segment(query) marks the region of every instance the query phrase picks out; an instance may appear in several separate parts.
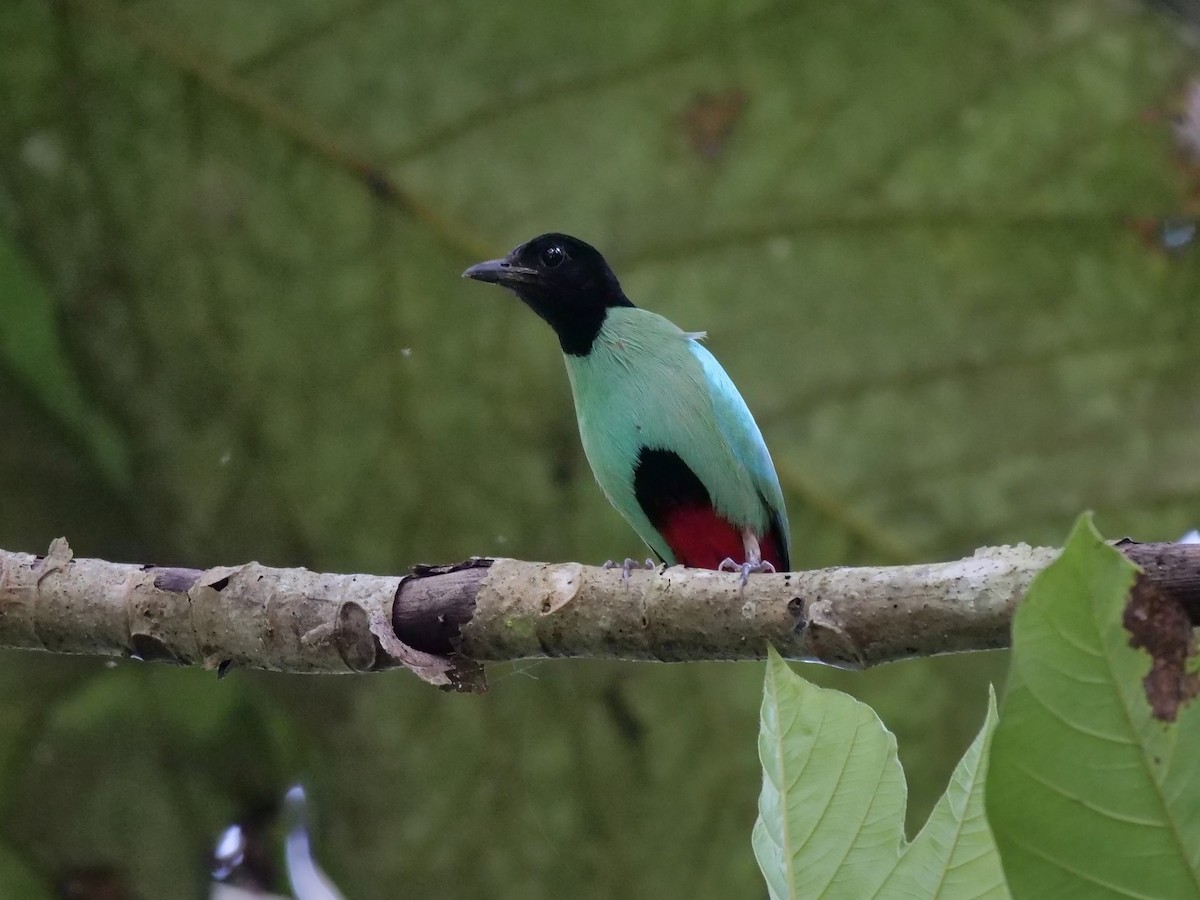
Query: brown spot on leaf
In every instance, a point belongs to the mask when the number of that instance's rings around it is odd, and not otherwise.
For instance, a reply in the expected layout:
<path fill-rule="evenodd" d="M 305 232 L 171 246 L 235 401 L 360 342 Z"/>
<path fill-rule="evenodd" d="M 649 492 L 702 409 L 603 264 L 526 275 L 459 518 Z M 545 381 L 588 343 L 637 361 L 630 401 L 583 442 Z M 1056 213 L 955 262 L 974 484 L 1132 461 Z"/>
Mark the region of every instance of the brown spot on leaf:
<path fill-rule="evenodd" d="M 1196 654 L 1195 634 L 1187 613 L 1177 599 L 1165 591 L 1144 575 L 1140 575 L 1134 585 L 1123 616 L 1123 625 L 1130 634 L 1130 646 L 1148 651 L 1151 658 L 1151 670 L 1142 682 L 1155 719 L 1167 722 L 1175 722 L 1180 706 L 1200 694 L 1200 676 L 1187 670 L 1189 660 Z"/>
<path fill-rule="evenodd" d="M 715 161 L 723 155 L 727 143 L 742 116 L 748 100 L 748 94 L 738 87 L 721 91 L 701 93 L 695 97 L 683 116 L 683 124 L 692 148 L 702 157 L 710 161 Z"/>

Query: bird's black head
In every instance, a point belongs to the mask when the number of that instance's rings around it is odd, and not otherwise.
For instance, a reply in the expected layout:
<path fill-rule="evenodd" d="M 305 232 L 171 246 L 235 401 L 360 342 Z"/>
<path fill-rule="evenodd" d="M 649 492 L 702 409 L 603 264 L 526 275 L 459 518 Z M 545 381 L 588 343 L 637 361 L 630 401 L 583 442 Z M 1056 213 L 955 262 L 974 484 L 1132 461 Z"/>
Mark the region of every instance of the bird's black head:
<path fill-rule="evenodd" d="M 516 248 L 505 258 L 483 262 L 470 267 L 462 275 L 468 278 L 498 284 L 514 292 L 555 330 L 565 353 L 582 356 L 589 352 L 610 308 L 634 306 L 623 292 L 617 279 L 600 253 L 587 243 L 564 234 L 550 233 L 535 238 Z"/>

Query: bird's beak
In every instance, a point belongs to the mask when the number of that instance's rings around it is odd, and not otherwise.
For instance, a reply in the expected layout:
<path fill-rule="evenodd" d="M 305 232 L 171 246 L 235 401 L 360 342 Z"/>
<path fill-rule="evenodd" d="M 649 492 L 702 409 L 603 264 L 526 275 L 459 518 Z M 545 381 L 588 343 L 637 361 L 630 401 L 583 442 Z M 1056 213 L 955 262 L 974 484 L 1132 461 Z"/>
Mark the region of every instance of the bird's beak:
<path fill-rule="evenodd" d="M 506 258 L 481 262 L 470 267 L 462 273 L 462 277 L 488 283 L 507 285 L 528 282 L 535 280 L 538 273 L 533 269 L 516 265 Z"/>

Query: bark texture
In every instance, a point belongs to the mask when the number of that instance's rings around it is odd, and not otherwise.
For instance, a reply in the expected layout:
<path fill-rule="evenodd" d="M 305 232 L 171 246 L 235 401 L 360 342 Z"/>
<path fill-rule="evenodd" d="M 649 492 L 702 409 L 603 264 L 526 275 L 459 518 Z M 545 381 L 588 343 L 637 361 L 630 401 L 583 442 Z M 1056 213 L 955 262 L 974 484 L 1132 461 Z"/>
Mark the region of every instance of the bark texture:
<path fill-rule="evenodd" d="M 74 559 L 64 538 L 56 540 L 45 556 L 0 551 L 0 647 L 129 657 L 205 666 L 223 672 L 233 665 L 300 673 L 350 673 L 404 666 L 433 684 L 463 690 L 481 690 L 483 662 L 540 657 L 596 657 L 668 661 L 762 659 L 770 642 L 786 657 L 859 668 L 905 658 L 1008 646 L 1010 617 L 1033 577 L 1057 555 L 1056 549 L 1023 546 L 979 549 L 972 557 L 952 562 L 880 568 L 842 568 L 753 576 L 744 588 L 738 575 L 677 567 L 635 571 L 625 583 L 618 569 L 476 558 L 454 566 L 418 566 L 410 576 L 329 574 L 248 564 L 199 570 Z M 1116 546 L 1145 570 L 1146 578 L 1177 601 L 1193 625 L 1200 624 L 1200 544 L 1137 544 L 1123 540 Z"/>

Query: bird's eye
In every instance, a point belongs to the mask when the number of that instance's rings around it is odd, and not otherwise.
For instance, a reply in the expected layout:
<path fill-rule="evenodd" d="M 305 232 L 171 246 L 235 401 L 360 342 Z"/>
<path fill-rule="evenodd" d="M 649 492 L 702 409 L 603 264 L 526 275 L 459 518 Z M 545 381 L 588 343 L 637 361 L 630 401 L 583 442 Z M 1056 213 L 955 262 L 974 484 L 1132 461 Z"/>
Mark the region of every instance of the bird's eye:
<path fill-rule="evenodd" d="M 554 268 L 560 265 L 566 258 L 566 254 L 562 247 L 558 245 L 552 245 L 543 250 L 541 257 L 541 262 L 548 268 Z"/>

